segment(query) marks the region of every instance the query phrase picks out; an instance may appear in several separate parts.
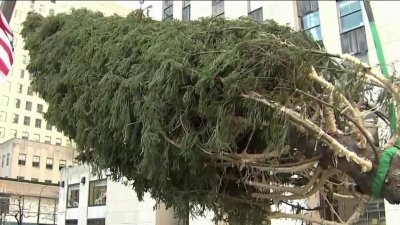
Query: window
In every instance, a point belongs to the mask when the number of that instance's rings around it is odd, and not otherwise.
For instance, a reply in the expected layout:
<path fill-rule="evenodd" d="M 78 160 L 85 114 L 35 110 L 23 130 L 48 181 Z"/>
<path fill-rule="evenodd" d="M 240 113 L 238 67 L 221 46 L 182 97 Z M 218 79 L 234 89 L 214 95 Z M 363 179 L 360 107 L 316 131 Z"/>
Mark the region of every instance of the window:
<path fill-rule="evenodd" d="M 20 78 L 23 79 L 24 78 L 25 70 L 20 70 Z"/>
<path fill-rule="evenodd" d="M 24 123 L 23 124 L 27 126 L 31 125 L 30 124 L 30 117 L 26 116 L 24 118 Z"/>
<path fill-rule="evenodd" d="M 53 158 L 47 158 L 46 163 L 46 169 L 53 169 Z"/>
<path fill-rule="evenodd" d="M 78 207 L 79 203 L 79 184 L 73 184 L 75 185 L 70 185 L 68 186 L 67 199 L 67 207 L 69 208 L 74 207 Z"/>
<path fill-rule="evenodd" d="M 19 120 L 19 115 L 17 114 L 13 114 L 12 117 L 12 123 L 18 124 Z"/>
<path fill-rule="evenodd" d="M 164 0 L 163 3 L 163 21 L 169 21 L 173 19 L 173 1 L 171 0 Z"/>
<path fill-rule="evenodd" d="M 220 17 L 224 17 L 224 1 L 222 0 L 212 0 L 212 16 Z"/>
<path fill-rule="evenodd" d="M 1 111 L 0 114 L 0 121 L 6 122 L 4 121 L 6 121 L 7 113 L 3 111 Z"/>
<path fill-rule="evenodd" d="M 87 225 L 105 225 L 105 220 L 104 218 L 101 218 L 97 219 L 87 219 Z"/>
<path fill-rule="evenodd" d="M 343 53 L 349 53 L 355 55 L 360 58 L 364 61 L 367 61 L 367 52 L 368 48 L 366 38 L 366 34 L 362 16 L 361 5 L 360 1 L 339 1 L 338 5 L 339 9 L 340 22 L 341 34 L 341 44 Z"/>
<path fill-rule="evenodd" d="M 358 222 L 355 224 L 366 224 L 364 225 L 370 224 L 368 225 L 377 224 L 386 224 L 386 219 L 384 201 L 383 199 L 376 199 L 367 204 L 365 208 L 365 212 L 360 216 Z"/>
<path fill-rule="evenodd" d="M 4 138 L 4 136 L 5 128 L 1 127 L 0 128 L 0 138 Z"/>
<path fill-rule="evenodd" d="M 45 143 L 50 144 L 51 142 L 51 137 L 49 136 L 45 136 Z"/>
<path fill-rule="evenodd" d="M 78 220 L 66 220 L 65 223 L 65 225 L 77 225 L 78 224 Z"/>
<path fill-rule="evenodd" d="M 27 95 L 32 96 L 33 95 L 33 91 L 31 86 L 28 86 L 27 93 Z"/>
<path fill-rule="evenodd" d="M 4 167 L 5 155 L 3 155 L 2 160 L 2 164 L 1 162 L 2 167 Z"/>
<path fill-rule="evenodd" d="M 263 20 L 263 8 L 261 7 L 259 8 L 254 10 L 248 13 L 248 16 L 253 20 L 258 22 L 262 22 Z"/>
<path fill-rule="evenodd" d="M 23 64 L 27 64 L 27 56 L 26 55 L 22 55 L 22 62 Z"/>
<path fill-rule="evenodd" d="M 40 165 L 40 157 L 38 156 L 33 156 L 32 161 L 32 167 L 39 167 Z"/>
<path fill-rule="evenodd" d="M 46 185 L 47 184 L 50 184 L 51 182 L 51 180 L 45 180 Z"/>
<path fill-rule="evenodd" d="M 26 163 L 26 154 L 24 154 L 20 153 L 18 159 L 18 165 L 25 165 Z"/>
<path fill-rule="evenodd" d="M 297 1 L 298 15 L 301 21 L 302 30 L 309 35 L 315 40 L 317 41 L 321 41 L 322 39 L 320 24 L 320 20 L 319 11 L 318 1 L 314 0 L 306 0 L 304 1 Z"/>
<path fill-rule="evenodd" d="M 190 1 L 183 0 L 185 1 L 183 1 L 182 16 L 182 21 L 190 21 L 190 17 L 191 9 Z"/>
<path fill-rule="evenodd" d="M 10 164 L 10 153 L 7 153 L 6 167 L 7 166 Z"/>
<path fill-rule="evenodd" d="M 36 178 L 31 178 L 31 182 L 38 182 L 40 181 Z"/>
<path fill-rule="evenodd" d="M 6 96 L 3 95 L 1 100 L 1 104 L 4 106 L 8 106 L 9 98 L 10 97 Z"/>
<path fill-rule="evenodd" d="M 35 127 L 37 128 L 41 128 L 41 126 L 42 120 L 40 119 L 36 119 L 35 122 Z"/>
<path fill-rule="evenodd" d="M 17 93 L 22 93 L 23 86 L 21 85 L 23 84 L 17 84 L 16 89 L 17 87 Z"/>
<path fill-rule="evenodd" d="M 106 198 L 107 184 L 107 180 L 99 180 L 97 181 L 91 181 L 89 185 L 89 206 L 105 205 L 106 203 Z"/>
<path fill-rule="evenodd" d="M 23 181 L 24 179 L 25 178 L 21 176 L 17 176 L 17 180 L 19 181 Z"/>
<path fill-rule="evenodd" d="M 66 160 L 60 160 L 59 163 L 59 170 L 60 170 L 66 167 Z"/>
<path fill-rule="evenodd" d="M 61 138 L 56 138 L 55 145 L 60 146 L 61 146 L 62 142 Z"/>
<path fill-rule="evenodd" d="M 55 14 L 55 10 L 54 9 L 50 9 L 49 11 L 49 15 L 52 16 Z"/>
<path fill-rule="evenodd" d="M 28 140 L 29 136 L 29 133 L 27 132 L 23 132 L 22 135 L 22 139 Z"/>
<path fill-rule="evenodd" d="M 28 101 L 27 100 L 25 109 L 29 111 L 31 111 L 32 107 L 32 102 Z"/>
<path fill-rule="evenodd" d="M 33 140 L 39 142 L 40 140 L 40 135 L 38 134 L 34 134 Z"/>
<path fill-rule="evenodd" d="M 44 10 L 44 5 L 40 4 L 39 7 L 39 11 L 41 14 Z"/>
<path fill-rule="evenodd" d="M 41 104 L 37 104 L 37 111 L 38 113 L 42 113 L 43 111 L 43 105 Z"/>
<path fill-rule="evenodd" d="M 20 99 L 16 99 L 14 100 L 15 104 L 15 106 L 18 110 L 19 109 L 21 104 L 21 100 Z"/>
<path fill-rule="evenodd" d="M 48 121 L 46 125 L 46 130 L 52 130 L 52 126 Z"/>
<path fill-rule="evenodd" d="M 17 130 L 15 130 L 11 129 L 10 131 L 10 135 L 12 138 L 16 138 L 17 136 Z"/>
<path fill-rule="evenodd" d="M 56 0 L 49 0 L 53 3 L 56 3 Z"/>

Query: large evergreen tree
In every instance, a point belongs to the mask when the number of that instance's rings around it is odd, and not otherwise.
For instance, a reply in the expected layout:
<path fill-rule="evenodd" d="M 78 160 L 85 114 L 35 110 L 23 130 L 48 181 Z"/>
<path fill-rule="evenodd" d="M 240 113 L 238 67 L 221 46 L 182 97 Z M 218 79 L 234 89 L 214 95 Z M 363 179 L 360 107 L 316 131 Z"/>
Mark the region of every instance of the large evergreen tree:
<path fill-rule="evenodd" d="M 83 10 L 76 10 L 69 14 L 61 14 L 45 18 L 35 13 L 30 14 L 24 24 L 22 32 L 30 58 L 28 69 L 32 77 L 32 87 L 50 105 L 44 117 L 77 143 L 80 159 L 101 169 L 109 168 L 115 180 L 126 176 L 140 198 L 147 191 L 155 199 L 173 207 L 182 216 L 189 209 L 192 214 L 200 214 L 206 209 L 212 209 L 219 219 L 224 218 L 232 224 L 261 224 L 269 218 L 287 217 L 317 222 L 322 222 L 301 214 L 306 209 L 295 205 L 298 214 L 287 214 L 271 211 L 271 206 L 309 197 L 318 191 L 333 198 L 352 197 L 361 203 L 347 222 L 352 223 L 360 213 L 363 205 L 376 190 L 391 203 L 400 203 L 399 179 L 400 157 L 395 154 L 381 190 L 374 182 L 382 152 L 376 133 L 376 126 L 365 123 L 363 115 L 377 113 L 376 108 L 370 110 L 364 100 L 372 90 L 381 98 L 376 107 L 384 108 L 392 100 L 400 100 L 398 80 L 386 81 L 378 71 L 348 55 L 333 55 L 321 51 L 318 44 L 302 33 L 268 20 L 260 24 L 245 18 L 234 20 L 207 18 L 189 22 L 161 22 L 145 17 L 141 11 L 135 11 L 126 18 L 117 16 L 105 17 L 101 14 Z M 373 125 L 379 120 L 370 116 Z"/>

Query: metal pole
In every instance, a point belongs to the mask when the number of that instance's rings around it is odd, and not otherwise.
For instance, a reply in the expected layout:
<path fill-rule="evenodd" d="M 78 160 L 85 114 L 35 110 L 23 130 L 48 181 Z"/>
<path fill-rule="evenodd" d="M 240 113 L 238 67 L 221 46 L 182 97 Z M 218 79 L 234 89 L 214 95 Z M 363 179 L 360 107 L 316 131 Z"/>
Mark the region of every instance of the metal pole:
<path fill-rule="evenodd" d="M 37 225 L 39 225 L 40 213 L 41 199 L 42 192 L 46 186 L 42 186 L 39 197 L 38 203 L 37 218 Z"/>
<path fill-rule="evenodd" d="M 364 0 L 364 6 L 367 16 L 369 22 L 370 28 L 374 42 L 375 47 L 378 59 L 380 65 L 381 71 L 386 78 L 390 79 L 389 71 L 388 70 L 385 59 L 382 46 L 375 22 L 371 6 L 369 0 Z M 393 102 L 392 102 L 389 107 L 389 118 L 392 135 L 396 133 L 397 131 L 397 121 L 396 110 Z"/>
<path fill-rule="evenodd" d="M 3 0 L 1 3 L 1 7 L 0 7 L 3 14 L 7 21 L 8 22 L 10 22 L 15 6 L 16 2 L 16 0 Z"/>

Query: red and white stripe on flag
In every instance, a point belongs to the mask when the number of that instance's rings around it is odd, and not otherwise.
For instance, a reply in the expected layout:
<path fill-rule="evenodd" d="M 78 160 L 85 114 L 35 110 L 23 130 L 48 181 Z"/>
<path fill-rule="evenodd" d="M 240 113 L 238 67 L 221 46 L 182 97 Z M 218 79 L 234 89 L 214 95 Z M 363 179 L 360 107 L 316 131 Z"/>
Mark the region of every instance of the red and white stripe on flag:
<path fill-rule="evenodd" d="M 0 77 L 3 78 L 7 77 L 12 67 L 12 66 L 14 59 L 13 47 L 12 46 L 13 34 L 11 29 L 9 25 L 2 12 L 0 10 Z"/>

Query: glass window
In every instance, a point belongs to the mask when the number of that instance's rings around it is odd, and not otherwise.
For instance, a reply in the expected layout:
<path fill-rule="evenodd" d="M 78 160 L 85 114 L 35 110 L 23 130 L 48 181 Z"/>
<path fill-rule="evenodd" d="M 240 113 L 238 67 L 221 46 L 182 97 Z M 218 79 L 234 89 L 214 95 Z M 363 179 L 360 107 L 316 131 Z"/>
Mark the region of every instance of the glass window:
<path fill-rule="evenodd" d="M 19 109 L 21 104 L 21 100 L 19 99 L 15 99 L 15 107 Z"/>
<path fill-rule="evenodd" d="M 62 142 L 61 138 L 56 138 L 55 145 L 60 146 L 61 146 Z"/>
<path fill-rule="evenodd" d="M 35 127 L 37 128 L 41 128 L 41 126 L 42 120 L 40 119 L 36 119 L 35 122 Z"/>
<path fill-rule="evenodd" d="M 31 86 L 28 86 L 27 92 L 27 96 L 28 95 L 32 96 L 33 95 L 33 91 Z"/>
<path fill-rule="evenodd" d="M 250 11 L 248 15 L 252 20 L 256 21 L 261 22 L 263 21 L 263 11 L 262 7 L 261 7 L 257 9 L 252 11 L 251 13 Z"/>
<path fill-rule="evenodd" d="M 60 160 L 59 163 L 59 170 L 60 170 L 66 167 L 66 160 Z"/>
<path fill-rule="evenodd" d="M 42 113 L 43 111 L 43 105 L 41 104 L 37 104 L 37 111 L 38 113 Z"/>
<path fill-rule="evenodd" d="M 52 16 L 55 14 L 55 10 L 54 9 L 50 9 L 49 11 L 49 15 Z"/>
<path fill-rule="evenodd" d="M 38 134 L 34 134 L 33 140 L 39 142 L 40 140 L 40 135 Z"/>
<path fill-rule="evenodd" d="M 2 158 L 2 164 L 1 162 L 2 166 L 3 167 L 4 167 L 5 157 L 5 155 L 3 155 Z"/>
<path fill-rule="evenodd" d="M 19 115 L 17 114 L 13 114 L 12 117 L 12 123 L 18 124 L 19 120 Z"/>
<path fill-rule="evenodd" d="M 319 9 L 318 2 L 317 0 L 304 0 L 300 1 L 297 1 L 298 16 L 301 17 L 305 14 L 310 12 L 317 11 Z"/>
<path fill-rule="evenodd" d="M 6 96 L 3 95 L 1 100 L 1 104 L 4 106 L 8 106 L 9 98 L 10 97 Z"/>
<path fill-rule="evenodd" d="M 1 127 L 0 128 L 0 138 L 4 138 L 5 128 Z"/>
<path fill-rule="evenodd" d="M 361 10 L 361 6 L 360 1 L 340 1 L 339 4 L 339 8 L 340 16 L 344 16 L 359 10 Z"/>
<path fill-rule="evenodd" d="M 49 136 L 45 136 L 45 143 L 50 144 L 51 142 L 51 137 Z"/>
<path fill-rule="evenodd" d="M 163 3 L 163 20 L 165 21 L 172 20 L 173 18 L 173 1 L 171 0 L 164 0 Z"/>
<path fill-rule="evenodd" d="M 182 10 L 182 21 L 190 21 L 191 8 L 190 1 L 184 1 L 183 7 Z"/>
<path fill-rule="evenodd" d="M 300 18 L 303 31 L 317 41 L 321 41 L 322 39 L 320 24 L 320 19 L 318 2 L 316 1 L 304 0 L 306 1 L 297 1 L 298 10 L 298 14 Z"/>
<path fill-rule="evenodd" d="M 0 114 L 0 121 L 6 122 L 4 121 L 6 121 L 7 113 L 3 111 L 1 111 Z"/>
<path fill-rule="evenodd" d="M 30 124 L 30 117 L 26 116 L 24 116 L 24 123 L 23 124 L 27 126 L 31 125 Z"/>
<path fill-rule="evenodd" d="M 37 182 L 40 181 L 36 178 L 31 178 L 31 182 Z"/>
<path fill-rule="evenodd" d="M 29 133 L 27 132 L 23 132 L 22 135 L 22 139 L 24 139 L 28 140 L 29 136 Z"/>
<path fill-rule="evenodd" d="M 47 184 L 50 184 L 51 182 L 51 180 L 45 180 L 46 185 Z"/>
<path fill-rule="evenodd" d="M 24 78 L 25 70 L 22 70 L 21 68 L 20 73 L 20 78 L 23 79 Z"/>
<path fill-rule="evenodd" d="M 33 156 L 32 161 L 32 167 L 39 167 L 40 165 L 40 157 L 38 156 Z"/>
<path fill-rule="evenodd" d="M 6 167 L 7 166 L 10 164 L 10 153 L 7 153 Z"/>
<path fill-rule="evenodd" d="M 78 207 L 79 203 L 79 184 L 73 184 L 75 185 L 70 185 L 68 186 L 67 201 L 67 207 Z"/>
<path fill-rule="evenodd" d="M 17 92 L 18 93 L 22 93 L 23 86 L 21 85 L 23 84 L 16 84 Z"/>
<path fill-rule="evenodd" d="M 27 56 L 26 55 L 22 55 L 22 63 L 25 64 L 27 63 Z"/>
<path fill-rule="evenodd" d="M 91 181 L 89 185 L 89 206 L 105 205 L 106 203 L 106 198 L 107 184 L 107 180 L 99 180 L 97 181 Z"/>
<path fill-rule="evenodd" d="M 32 102 L 28 101 L 27 100 L 25 110 L 31 111 L 32 107 Z"/>
<path fill-rule="evenodd" d="M 53 158 L 47 158 L 46 163 L 46 169 L 53 169 Z"/>
<path fill-rule="evenodd" d="M 46 125 L 46 130 L 52 130 L 52 126 L 48 121 Z"/>
<path fill-rule="evenodd" d="M 18 165 L 25 165 L 26 163 L 26 154 L 24 154 L 20 153 L 18 159 Z"/>
<path fill-rule="evenodd" d="M 362 14 L 361 10 L 345 16 L 344 16 L 340 18 L 341 22 L 341 25 L 342 33 L 353 29 L 364 25 L 363 22 Z"/>
<path fill-rule="evenodd" d="M 23 181 L 24 179 L 25 178 L 21 176 L 17 176 L 17 180 L 19 181 Z"/>
<path fill-rule="evenodd" d="M 212 16 L 218 16 L 216 17 L 220 16 L 222 17 L 224 13 L 224 1 L 222 0 L 212 0 Z"/>
<path fill-rule="evenodd" d="M 11 129 L 10 131 L 10 135 L 12 138 L 16 138 L 17 136 L 17 130 Z"/>
<path fill-rule="evenodd" d="M 100 218 L 98 219 L 88 219 L 87 221 L 87 225 L 105 225 L 105 220 L 104 218 Z"/>

